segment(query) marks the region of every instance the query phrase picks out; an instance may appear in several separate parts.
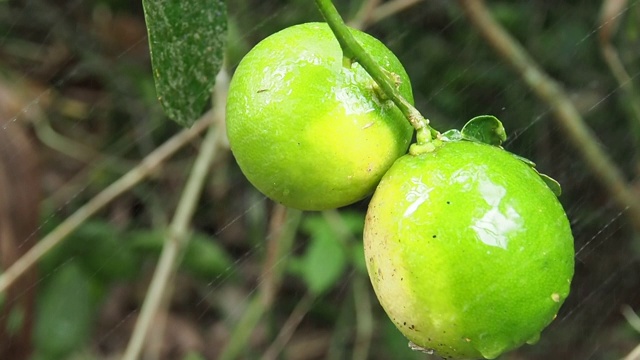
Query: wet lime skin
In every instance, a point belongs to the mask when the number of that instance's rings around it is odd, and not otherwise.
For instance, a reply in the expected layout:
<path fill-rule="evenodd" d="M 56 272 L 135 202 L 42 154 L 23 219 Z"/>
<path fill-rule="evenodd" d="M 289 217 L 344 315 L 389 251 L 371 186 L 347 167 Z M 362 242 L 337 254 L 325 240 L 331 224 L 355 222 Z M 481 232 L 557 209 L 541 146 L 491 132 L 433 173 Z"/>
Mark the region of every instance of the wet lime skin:
<path fill-rule="evenodd" d="M 401 332 L 415 344 L 446 358 L 461 359 L 494 358 L 527 342 L 536 343 L 541 332 L 556 316 L 560 307 L 568 295 L 574 267 L 574 250 L 571 229 L 561 204 L 533 169 L 506 151 L 494 146 L 467 141 L 449 142 L 430 153 L 403 156 L 394 163 L 377 188 L 368 209 L 364 232 L 366 262 L 375 292 L 384 309 Z"/>
<path fill-rule="evenodd" d="M 304 210 L 320 210 L 341 207 L 362 199 L 372 193 L 380 179 L 397 158 L 405 154 L 414 130 L 391 100 L 381 98 L 376 84 L 359 64 L 344 65 L 341 47 L 325 23 L 308 23 L 287 28 L 264 39 L 245 56 L 235 71 L 229 89 L 227 107 L 227 133 L 232 151 L 240 168 L 250 182 L 265 195 L 287 206 Z M 400 92 L 412 103 L 413 99 L 408 76 L 397 58 L 379 40 L 356 30 L 352 32 L 358 41 L 385 70 L 396 75 Z"/>

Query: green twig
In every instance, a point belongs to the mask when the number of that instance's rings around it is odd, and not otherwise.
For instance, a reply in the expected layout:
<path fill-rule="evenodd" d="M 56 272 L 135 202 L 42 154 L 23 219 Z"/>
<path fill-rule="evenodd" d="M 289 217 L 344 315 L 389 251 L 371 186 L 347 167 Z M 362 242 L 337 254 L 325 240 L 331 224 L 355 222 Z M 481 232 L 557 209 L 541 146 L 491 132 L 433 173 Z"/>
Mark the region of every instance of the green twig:
<path fill-rule="evenodd" d="M 614 163 L 599 145 L 598 140 L 579 113 L 566 93 L 557 82 L 546 74 L 529 55 L 525 49 L 500 25 L 496 22 L 482 0 L 458 0 L 467 17 L 485 39 L 507 63 L 515 69 L 527 84 L 541 100 L 549 106 L 565 132 L 583 157 L 586 163 L 619 205 L 625 209 L 635 228 L 640 230 L 640 198 L 627 183 L 624 176 Z"/>
<path fill-rule="evenodd" d="M 316 0 L 316 4 L 339 42 L 345 58 L 345 64 L 350 65 L 354 62 L 358 62 L 376 82 L 384 92 L 395 104 L 401 111 L 415 129 L 420 133 L 424 133 L 428 135 L 427 140 L 431 139 L 432 130 L 429 125 L 429 121 L 423 117 L 419 111 L 403 97 L 397 88 L 394 82 L 385 71 L 362 47 L 357 41 L 349 29 L 333 4 L 330 0 Z"/>

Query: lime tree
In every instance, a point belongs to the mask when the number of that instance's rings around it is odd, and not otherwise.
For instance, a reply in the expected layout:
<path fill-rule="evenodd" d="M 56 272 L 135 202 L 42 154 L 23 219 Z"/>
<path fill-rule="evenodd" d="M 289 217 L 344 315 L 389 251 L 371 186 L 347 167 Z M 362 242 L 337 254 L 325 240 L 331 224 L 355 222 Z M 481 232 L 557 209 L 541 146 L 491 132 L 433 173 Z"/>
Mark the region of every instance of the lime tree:
<path fill-rule="evenodd" d="M 367 72 L 357 63 L 344 59 L 340 45 L 327 25 L 323 23 L 307 23 L 290 27 L 270 36 L 259 43 L 244 57 L 234 74 L 229 89 L 227 108 L 227 132 L 231 148 L 239 166 L 249 181 L 265 195 L 287 206 L 305 210 L 319 210 L 339 207 L 354 203 L 372 193 L 380 179 L 395 160 L 406 152 L 412 137 L 412 128 L 395 105 L 385 97 Z M 353 35 L 366 51 L 396 80 L 396 84 L 404 97 L 412 102 L 411 86 L 406 72 L 394 54 L 376 39 L 362 32 L 352 30 Z"/>

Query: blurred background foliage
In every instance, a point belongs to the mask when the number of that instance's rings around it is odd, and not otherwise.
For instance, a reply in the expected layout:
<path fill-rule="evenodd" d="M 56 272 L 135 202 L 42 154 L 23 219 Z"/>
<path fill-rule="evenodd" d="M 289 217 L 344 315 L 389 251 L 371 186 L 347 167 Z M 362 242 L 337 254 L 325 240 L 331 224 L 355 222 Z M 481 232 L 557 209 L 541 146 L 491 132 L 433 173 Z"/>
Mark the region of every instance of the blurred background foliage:
<path fill-rule="evenodd" d="M 218 155 L 193 222 L 193 235 L 173 285 L 175 293 L 156 320 L 144 358 L 179 359 L 253 358 L 274 359 L 426 359 L 430 356 L 409 351 L 406 341 L 386 318 L 369 284 L 362 256 L 361 231 L 367 200 L 336 212 L 306 213 L 283 209 L 263 197 L 245 180 L 228 149 Z M 0 140 L 2 217 L 12 218 L 0 225 L 23 230 L 0 237 L 0 258 L 4 269 L 33 243 L 181 129 L 165 117 L 155 97 L 141 3 L 121 0 L 0 0 Z M 571 294 L 555 322 L 544 332 L 539 343 L 503 355 L 501 359 L 620 359 L 640 343 L 640 322 L 629 309 L 640 309 L 640 238 L 630 222 L 567 140 L 549 111 L 511 69 L 502 62 L 466 19 L 455 1 L 381 1 L 378 6 L 406 3 L 405 9 L 387 16 L 367 17 L 362 10 L 370 1 L 335 1 L 340 12 L 390 47 L 404 64 L 412 80 L 417 106 L 439 131 L 461 127 L 470 117 L 491 113 L 502 120 L 509 135 L 505 148 L 535 161 L 541 171 L 555 177 L 563 186 L 562 201 L 571 221 L 576 243 L 576 274 Z M 132 331 L 168 226 L 199 145 L 197 140 L 168 161 L 160 171 L 112 203 L 51 252 L 11 298 L 0 298 L 0 358 L 71 359 L 116 359 L 122 354 Z M 602 57 L 598 37 L 601 1 L 576 0 L 559 2 L 547 1 L 488 1 L 492 14 L 564 88 L 604 148 L 637 191 L 640 168 L 640 121 Z M 229 35 L 226 64 L 229 74 L 252 46 L 268 35 L 293 24 L 322 20 L 312 1 L 305 0 L 229 0 Z M 613 42 L 635 86 L 640 82 L 640 5 L 630 0 L 621 14 Z M 37 157 L 39 169 L 15 170 Z"/>

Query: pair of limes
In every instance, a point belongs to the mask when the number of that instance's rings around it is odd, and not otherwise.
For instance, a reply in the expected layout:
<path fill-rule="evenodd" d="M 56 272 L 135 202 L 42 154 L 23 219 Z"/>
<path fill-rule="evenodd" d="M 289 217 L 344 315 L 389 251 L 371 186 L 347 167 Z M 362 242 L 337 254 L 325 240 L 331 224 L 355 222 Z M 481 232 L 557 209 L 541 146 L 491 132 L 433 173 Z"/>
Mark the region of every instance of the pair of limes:
<path fill-rule="evenodd" d="M 323 210 L 351 204 L 375 192 L 366 217 L 364 235 L 366 261 L 373 287 L 384 309 L 398 328 L 417 348 L 449 358 L 493 358 L 526 342 L 535 342 L 543 328 L 552 321 L 568 293 L 573 271 L 573 241 L 567 217 L 556 197 L 532 167 L 499 147 L 465 139 L 438 141 L 434 151 L 406 155 L 414 130 L 394 104 L 382 95 L 374 81 L 358 63 L 345 62 L 339 44 L 326 23 L 308 23 L 287 28 L 263 40 L 241 60 L 230 85 L 227 109 L 227 131 L 232 151 L 241 169 L 251 183 L 267 196 L 288 206 L 305 210 Z M 412 94 L 409 79 L 399 60 L 380 41 L 354 29 L 353 34 L 363 47 L 387 72 L 395 74 L 401 94 L 412 103 Z"/>

